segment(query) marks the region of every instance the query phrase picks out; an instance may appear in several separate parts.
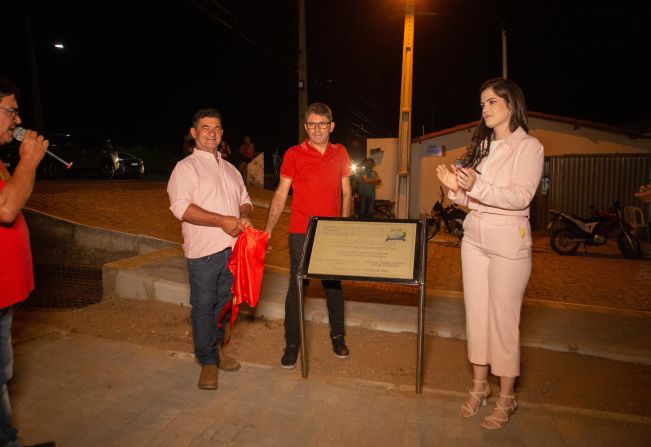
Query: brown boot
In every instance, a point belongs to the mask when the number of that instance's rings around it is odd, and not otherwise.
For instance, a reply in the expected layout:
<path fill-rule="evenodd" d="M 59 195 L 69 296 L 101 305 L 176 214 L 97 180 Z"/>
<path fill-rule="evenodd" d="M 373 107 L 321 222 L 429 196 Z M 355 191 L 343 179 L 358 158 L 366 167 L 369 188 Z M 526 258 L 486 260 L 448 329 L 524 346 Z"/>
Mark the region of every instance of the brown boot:
<path fill-rule="evenodd" d="M 217 365 L 210 364 L 202 365 L 200 377 L 198 383 L 198 388 L 204 390 L 214 390 L 218 389 L 218 370 Z"/>
<path fill-rule="evenodd" d="M 242 365 L 238 361 L 227 355 L 220 349 L 219 358 L 219 369 L 226 371 L 236 371 L 240 369 Z"/>

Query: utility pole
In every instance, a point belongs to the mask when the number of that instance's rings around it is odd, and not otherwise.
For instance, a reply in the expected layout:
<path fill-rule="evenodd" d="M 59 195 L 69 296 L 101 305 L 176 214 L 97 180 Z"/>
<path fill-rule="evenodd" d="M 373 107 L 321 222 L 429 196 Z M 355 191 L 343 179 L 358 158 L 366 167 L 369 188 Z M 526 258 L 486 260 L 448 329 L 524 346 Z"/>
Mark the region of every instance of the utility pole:
<path fill-rule="evenodd" d="M 35 125 L 36 130 L 41 133 L 44 132 L 44 125 L 40 89 L 36 56 L 36 51 L 31 28 L 31 23 L 27 9 L 24 16 L 25 20 L 25 27 L 27 38 L 31 76 L 33 105 L 34 109 Z"/>
<path fill-rule="evenodd" d="M 410 175 L 411 123 L 412 93 L 413 65 L 414 23 L 415 0 L 406 0 L 405 11 L 403 54 L 400 108 L 398 145 L 398 170 L 396 188 L 396 217 L 407 220 L 409 212 L 409 185 Z"/>
<path fill-rule="evenodd" d="M 299 21 L 298 64 L 298 143 L 302 142 L 305 137 L 305 132 L 303 124 L 305 111 L 306 111 L 308 103 L 307 76 L 307 64 L 306 41 L 305 6 L 305 0 L 299 0 Z"/>
<path fill-rule="evenodd" d="M 501 25 L 502 47 L 502 77 L 507 80 L 507 38 L 506 27 L 505 22 L 502 22 Z"/>

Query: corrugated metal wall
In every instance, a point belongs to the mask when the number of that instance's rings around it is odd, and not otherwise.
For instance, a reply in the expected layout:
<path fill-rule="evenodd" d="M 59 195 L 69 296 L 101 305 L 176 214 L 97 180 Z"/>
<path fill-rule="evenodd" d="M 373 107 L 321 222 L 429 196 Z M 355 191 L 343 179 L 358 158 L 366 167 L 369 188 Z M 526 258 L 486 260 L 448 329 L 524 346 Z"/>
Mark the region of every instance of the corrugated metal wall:
<path fill-rule="evenodd" d="M 610 208 L 617 199 L 624 205 L 640 206 L 640 202 L 633 196 L 641 185 L 649 183 L 651 178 L 651 154 L 601 154 L 599 155 L 570 155 L 546 157 L 544 176 L 531 207 L 531 222 L 533 230 L 544 230 L 548 220 L 547 209 L 561 210 L 583 216 L 589 216 L 590 204 L 602 209 Z"/>

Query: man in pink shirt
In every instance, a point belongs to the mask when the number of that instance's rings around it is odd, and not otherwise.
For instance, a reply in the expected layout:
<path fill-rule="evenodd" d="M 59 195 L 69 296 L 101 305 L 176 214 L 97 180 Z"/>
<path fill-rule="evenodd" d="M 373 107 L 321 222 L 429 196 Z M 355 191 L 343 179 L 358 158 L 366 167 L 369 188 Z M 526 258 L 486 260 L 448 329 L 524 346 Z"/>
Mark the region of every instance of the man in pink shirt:
<path fill-rule="evenodd" d="M 190 133 L 196 143 L 193 152 L 177 164 L 172 173 L 167 188 L 173 214 L 182 221 L 183 248 L 189 271 L 191 315 L 195 356 L 202 367 L 198 385 L 199 389 L 218 389 L 218 368 L 225 370 L 236 370 L 240 367 L 239 363 L 219 350 L 224 340 L 223 326 L 219 320 L 222 310 L 231 298 L 232 274 L 226 266 L 237 236 L 244 228 L 251 226 L 252 204 L 241 176 L 236 168 L 222 158 L 218 149 L 223 133 L 220 113 L 214 109 L 203 109 L 195 113 Z"/>
<path fill-rule="evenodd" d="M 315 103 L 308 106 L 305 116 L 305 127 L 308 137 L 302 144 L 289 148 L 285 154 L 280 171 L 280 180 L 270 205 L 266 226 L 266 231 L 271 234 L 285 206 L 290 187 L 293 191 L 288 240 L 290 259 L 290 272 L 289 285 L 285 302 L 285 331 L 286 347 L 281 360 L 281 367 L 288 369 L 294 368 L 297 360 L 299 344 L 297 290 L 297 274 L 310 216 L 333 217 L 350 217 L 352 192 L 349 177 L 353 174 L 350 161 L 346 148 L 342 145 L 330 143 L 329 138 L 335 126 L 330 108 L 326 104 Z M 344 339 L 344 298 L 340 281 L 323 280 L 329 319 L 331 329 L 330 333 L 334 354 L 339 358 L 349 358 L 349 352 Z"/>

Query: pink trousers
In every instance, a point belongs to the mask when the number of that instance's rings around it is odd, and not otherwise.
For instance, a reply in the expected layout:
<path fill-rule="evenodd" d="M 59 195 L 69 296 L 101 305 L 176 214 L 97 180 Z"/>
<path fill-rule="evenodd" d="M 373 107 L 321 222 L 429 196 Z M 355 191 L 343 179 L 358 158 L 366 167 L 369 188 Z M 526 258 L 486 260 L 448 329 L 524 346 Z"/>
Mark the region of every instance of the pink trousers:
<path fill-rule="evenodd" d="M 520 373 L 520 355 L 519 332 L 520 314 L 524 292 L 531 273 L 531 234 L 528 216 L 508 216 L 470 211 L 464 223 L 464 235 L 461 250 L 468 356 L 471 363 L 479 365 L 490 365 L 492 374 L 503 377 L 517 377 Z"/>

